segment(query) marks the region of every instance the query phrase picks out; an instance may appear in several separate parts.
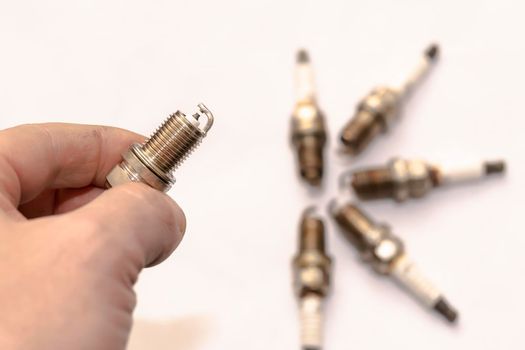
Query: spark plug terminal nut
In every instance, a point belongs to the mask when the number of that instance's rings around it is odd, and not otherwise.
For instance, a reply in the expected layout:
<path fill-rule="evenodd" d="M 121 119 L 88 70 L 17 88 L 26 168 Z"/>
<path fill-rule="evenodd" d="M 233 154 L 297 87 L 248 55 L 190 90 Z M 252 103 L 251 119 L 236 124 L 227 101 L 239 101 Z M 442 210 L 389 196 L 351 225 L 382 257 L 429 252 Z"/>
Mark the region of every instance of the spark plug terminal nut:
<path fill-rule="evenodd" d="M 344 126 L 340 135 L 340 140 L 343 146 L 342 150 L 349 155 L 355 156 L 361 153 L 379 134 L 387 132 L 395 121 L 399 118 L 403 104 L 412 93 L 414 89 L 424 78 L 437 58 L 439 50 L 437 45 L 432 45 L 425 50 L 421 63 L 405 83 L 400 88 L 380 87 L 374 89 L 358 104 L 356 113 L 352 119 Z"/>
<path fill-rule="evenodd" d="M 353 203 L 341 203 L 335 200 L 331 202 L 329 210 L 344 235 L 354 247 L 358 250 L 363 261 L 371 265 L 378 274 L 391 276 L 399 284 L 416 297 L 423 305 L 436 311 L 446 318 L 450 322 L 454 322 L 457 318 L 457 311 L 446 301 L 441 292 L 430 283 L 419 271 L 414 263 L 410 261 L 406 253 L 403 243 L 400 238 L 393 234 L 387 225 L 377 224 Z"/>
<path fill-rule="evenodd" d="M 199 104 L 197 112 L 190 116 L 178 111 L 171 115 L 153 134 L 144 144 L 133 144 L 123 155 L 123 160 L 110 171 L 106 178 L 106 187 L 110 188 L 124 183 L 135 182 L 141 182 L 166 193 L 175 182 L 173 172 L 201 142 L 213 124 L 214 118 L 210 110 L 203 104 Z M 206 123 L 201 123 L 204 117 Z"/>
<path fill-rule="evenodd" d="M 318 186 L 321 184 L 324 170 L 324 149 L 327 137 L 324 117 L 316 101 L 313 70 L 310 61 L 308 53 L 304 50 L 300 50 L 297 55 L 295 76 L 297 97 L 295 108 L 293 112 L 291 126 L 291 137 L 292 145 L 295 150 L 299 169 L 299 173 L 302 179 L 312 186 Z"/>

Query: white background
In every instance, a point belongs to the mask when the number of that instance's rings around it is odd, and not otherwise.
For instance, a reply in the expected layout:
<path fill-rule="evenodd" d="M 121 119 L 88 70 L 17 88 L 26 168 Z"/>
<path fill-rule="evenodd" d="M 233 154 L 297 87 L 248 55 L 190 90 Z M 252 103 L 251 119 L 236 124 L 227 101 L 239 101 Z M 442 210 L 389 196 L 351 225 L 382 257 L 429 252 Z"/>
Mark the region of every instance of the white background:
<path fill-rule="evenodd" d="M 221 1 L 1 1 L 0 6 L 0 128 L 23 123 L 54 121 L 114 125 L 147 134 L 177 108 L 190 113 L 201 100 L 215 113 L 216 123 L 208 138 L 177 174 L 177 183 L 171 194 L 185 210 L 188 221 L 187 235 L 176 253 L 162 265 L 143 273 L 137 287 L 136 326 L 130 349 L 298 349 L 297 309 L 291 288 L 290 260 L 295 250 L 298 218 L 304 207 L 316 202 L 322 209 L 336 192 L 336 176 L 347 167 L 383 163 L 392 156 L 417 157 L 448 164 L 504 157 L 510 165 L 506 177 L 433 192 L 425 199 L 400 205 L 389 202 L 368 203 L 363 207 L 379 220 L 389 222 L 405 241 L 412 258 L 460 311 L 459 325 L 452 327 L 414 301 L 389 280 L 377 276 L 359 262 L 355 253 L 329 221 L 329 249 L 335 260 L 334 289 L 327 308 L 326 349 L 523 349 L 525 275 L 523 208 L 525 168 L 523 164 L 525 115 L 523 110 L 525 6 L 519 1 Z M 400 83 L 417 63 L 422 50 L 433 40 L 443 47 L 439 64 L 407 106 L 401 122 L 352 163 L 335 155 L 336 135 L 353 112 L 356 104 L 374 85 Z M 295 50 L 303 46 L 309 49 L 316 69 L 320 103 L 327 117 L 331 136 L 326 184 L 322 193 L 309 193 L 297 179 L 288 139 L 289 117 L 293 107 L 292 70 Z"/>

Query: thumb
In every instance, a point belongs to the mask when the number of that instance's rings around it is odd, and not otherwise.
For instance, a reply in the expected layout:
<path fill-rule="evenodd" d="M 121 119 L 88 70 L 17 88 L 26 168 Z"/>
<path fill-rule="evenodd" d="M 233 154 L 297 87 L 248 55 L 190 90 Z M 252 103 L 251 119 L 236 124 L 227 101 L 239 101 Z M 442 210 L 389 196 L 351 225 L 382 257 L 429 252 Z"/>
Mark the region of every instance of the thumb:
<path fill-rule="evenodd" d="M 179 244 L 184 234 L 186 223 L 184 214 L 178 205 L 166 194 L 139 183 L 131 183 L 118 186 L 108 190 L 103 193 L 93 201 L 70 214 L 82 221 L 88 220 L 94 223 L 100 235 L 105 235 L 112 254 L 119 250 L 133 259 L 137 259 L 141 267 L 152 266 L 161 262 L 167 258 Z"/>

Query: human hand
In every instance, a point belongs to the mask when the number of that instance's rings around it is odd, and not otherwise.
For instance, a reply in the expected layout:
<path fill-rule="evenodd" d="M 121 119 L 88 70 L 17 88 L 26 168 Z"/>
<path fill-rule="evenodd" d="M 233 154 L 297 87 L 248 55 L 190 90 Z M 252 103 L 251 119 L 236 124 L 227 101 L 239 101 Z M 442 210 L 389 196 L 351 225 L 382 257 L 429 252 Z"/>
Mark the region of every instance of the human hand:
<path fill-rule="evenodd" d="M 142 184 L 127 184 L 104 191 L 105 176 L 120 159 L 122 153 L 134 142 L 142 141 L 143 137 L 121 129 L 67 124 L 43 124 L 22 126 L 0 131 L 0 350 L 125 349 L 132 322 L 132 313 L 136 302 L 133 286 L 142 268 L 157 264 L 171 254 L 180 241 L 185 230 L 185 216 L 176 203 L 167 196 Z"/>

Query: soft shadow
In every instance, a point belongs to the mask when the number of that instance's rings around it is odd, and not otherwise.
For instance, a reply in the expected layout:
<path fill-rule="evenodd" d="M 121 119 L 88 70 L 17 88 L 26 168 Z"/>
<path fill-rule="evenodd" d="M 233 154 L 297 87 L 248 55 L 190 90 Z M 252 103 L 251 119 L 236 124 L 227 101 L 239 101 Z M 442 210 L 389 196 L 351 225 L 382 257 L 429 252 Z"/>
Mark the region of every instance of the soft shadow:
<path fill-rule="evenodd" d="M 160 350 L 172 350 L 176 349 L 193 350 L 201 348 L 206 339 L 211 335 L 213 327 L 213 323 L 210 317 L 204 316 L 190 316 L 179 319 L 159 321 L 147 320 L 135 320 L 131 333 L 127 350 L 149 350 L 153 349 Z"/>

